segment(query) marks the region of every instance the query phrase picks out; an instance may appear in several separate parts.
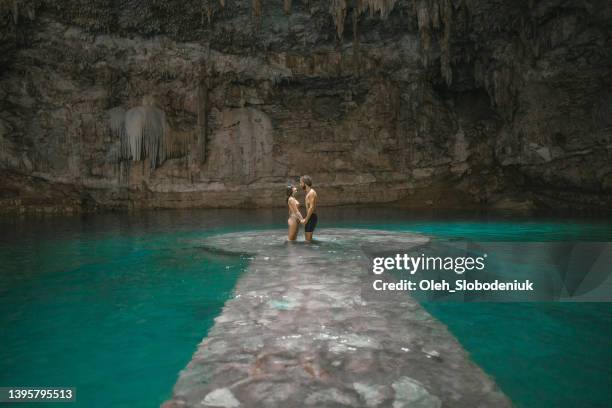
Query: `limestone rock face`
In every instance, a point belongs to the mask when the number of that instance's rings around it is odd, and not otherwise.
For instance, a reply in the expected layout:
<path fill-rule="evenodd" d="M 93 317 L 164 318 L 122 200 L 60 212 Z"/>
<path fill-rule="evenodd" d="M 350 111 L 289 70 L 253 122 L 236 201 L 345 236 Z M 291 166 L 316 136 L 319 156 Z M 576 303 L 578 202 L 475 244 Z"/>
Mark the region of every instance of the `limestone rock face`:
<path fill-rule="evenodd" d="M 0 186 L 16 211 L 64 206 L 50 194 L 44 207 L 27 198 L 34 181 L 49 190 L 68 189 L 90 204 L 65 206 L 71 209 L 284 206 L 284 183 L 310 173 L 325 204 L 394 202 L 416 207 L 472 204 L 507 208 L 552 207 L 609 208 L 612 201 L 612 45 L 612 4 L 608 1 L 397 0 L 280 2 L 189 0 L 111 2 L 16 0 L 0 5 L 0 174 Z M 118 114 L 141 106 L 144 98 L 164 117 L 168 127 L 155 142 L 156 163 L 150 163 L 151 152 L 126 155 L 121 133 L 113 130 Z M 15 189 L 14 176 L 29 180 Z"/>

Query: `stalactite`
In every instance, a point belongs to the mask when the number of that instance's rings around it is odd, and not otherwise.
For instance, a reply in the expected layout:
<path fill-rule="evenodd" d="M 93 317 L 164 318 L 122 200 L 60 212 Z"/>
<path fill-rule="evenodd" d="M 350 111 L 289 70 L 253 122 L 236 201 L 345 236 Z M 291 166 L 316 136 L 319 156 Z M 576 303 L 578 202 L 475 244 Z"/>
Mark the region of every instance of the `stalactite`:
<path fill-rule="evenodd" d="M 129 166 L 129 162 L 120 161 L 119 166 L 119 182 L 126 185 L 129 184 L 129 170 L 130 170 Z"/>
<path fill-rule="evenodd" d="M 492 78 L 489 82 L 487 90 L 491 98 L 494 102 L 502 116 L 508 120 L 512 120 L 514 114 L 517 91 L 520 87 L 520 77 L 516 75 L 515 66 L 510 62 L 507 63 L 498 67 L 493 71 Z"/>
<path fill-rule="evenodd" d="M 208 90 L 207 78 L 205 77 L 200 80 L 198 87 L 198 114 L 197 118 L 198 134 L 198 138 L 197 145 L 199 161 L 204 163 L 206 159 L 206 144 L 207 134 Z"/>
<path fill-rule="evenodd" d="M 441 50 L 440 66 L 441 74 L 449 86 L 452 81 L 451 52 L 451 33 L 453 14 L 453 6 L 450 0 L 419 0 L 416 6 L 417 19 L 422 48 L 422 57 L 425 65 L 428 66 L 430 62 L 429 58 L 432 42 L 437 39 Z"/>
<path fill-rule="evenodd" d="M 397 0 L 359 0 L 356 5 L 357 10 L 361 14 L 368 12 L 371 17 L 378 13 L 381 19 L 386 19 L 390 13 L 393 9 Z"/>
<path fill-rule="evenodd" d="M 214 0 L 202 0 L 201 5 L 201 24 L 204 25 L 204 16 L 206 16 L 206 19 L 209 25 L 211 24 L 214 11 L 211 2 Z M 223 9 L 223 4 L 221 6 Z"/>
<path fill-rule="evenodd" d="M 437 0 L 428 2 L 430 19 L 430 23 L 433 30 L 439 30 L 441 26 L 440 11 L 441 6 L 440 2 L 445 0 Z"/>
<path fill-rule="evenodd" d="M 263 5 L 263 0 L 252 0 L 252 10 L 253 16 L 255 19 L 256 29 L 257 27 L 258 31 L 261 26 L 262 11 Z"/>
<path fill-rule="evenodd" d="M 419 30 L 419 36 L 421 40 L 421 48 L 423 60 L 425 65 L 427 66 L 429 62 L 429 55 L 431 43 L 431 33 L 430 22 L 431 20 L 427 0 L 419 0 L 416 6 L 418 28 Z"/>
<path fill-rule="evenodd" d="M 381 19 L 386 19 L 393 9 L 397 1 L 398 0 L 355 0 L 352 10 L 353 28 L 353 36 L 354 42 L 357 35 L 357 23 L 360 15 L 367 13 L 371 17 L 379 15 Z M 344 32 L 344 28 L 347 12 L 349 8 L 346 0 L 331 0 L 329 10 L 329 12 L 332 16 L 336 29 L 338 40 L 342 41 Z"/>
<path fill-rule="evenodd" d="M 219 0 L 220 2 L 221 9 L 222 8 L 226 7 L 225 6 L 225 0 Z"/>
<path fill-rule="evenodd" d="M 343 38 L 344 26 L 347 10 L 346 0 L 331 0 L 330 5 L 330 12 L 332 15 L 336 27 L 337 35 L 338 40 L 342 41 Z"/>
<path fill-rule="evenodd" d="M 36 11 L 34 5 L 32 4 L 30 4 L 28 10 L 27 8 L 28 17 L 30 20 L 34 20 L 36 15 Z"/>
<path fill-rule="evenodd" d="M 36 7 L 41 5 L 39 0 L 0 0 L 0 14 L 8 18 L 12 19 L 14 25 L 17 26 L 19 22 L 26 18 L 33 22 L 36 16 Z"/>
<path fill-rule="evenodd" d="M 111 131 L 121 140 L 119 160 L 127 160 L 140 161 L 148 157 L 151 169 L 156 168 L 166 160 L 167 154 L 171 141 L 164 111 L 154 106 L 149 98 L 144 97 L 142 106 L 134 107 L 125 112 L 121 107 L 109 110 Z"/>
<path fill-rule="evenodd" d="M 443 2 L 440 6 L 440 18 L 443 25 L 443 30 L 440 42 L 441 54 L 441 73 L 446 82 L 449 87 L 452 82 L 451 52 L 450 46 L 451 40 L 452 9 L 452 5 L 449 0 L 440 0 Z"/>
<path fill-rule="evenodd" d="M 19 0 L 13 0 L 12 4 L 13 8 L 13 20 L 15 25 L 19 24 L 18 23 L 19 17 Z"/>
<path fill-rule="evenodd" d="M 284 0 L 283 8 L 284 10 L 285 15 L 290 15 L 292 10 L 292 0 Z"/>
<path fill-rule="evenodd" d="M 125 123 L 125 110 L 121 107 L 116 107 L 108 111 L 110 119 L 110 124 L 112 132 L 119 138 L 123 138 L 124 127 Z"/>
<path fill-rule="evenodd" d="M 125 135 L 125 110 L 121 107 L 117 107 L 108 111 L 110 119 L 110 127 L 112 133 L 120 143 L 119 150 L 115 152 L 116 156 L 113 159 L 120 163 L 122 158 L 127 157 L 128 151 Z"/>
<path fill-rule="evenodd" d="M 358 69 L 359 67 L 359 44 L 358 27 L 359 15 L 358 10 L 353 10 L 352 17 L 353 44 L 353 55 L 355 68 Z M 362 0 L 357 0 L 357 6 L 359 6 Z"/>

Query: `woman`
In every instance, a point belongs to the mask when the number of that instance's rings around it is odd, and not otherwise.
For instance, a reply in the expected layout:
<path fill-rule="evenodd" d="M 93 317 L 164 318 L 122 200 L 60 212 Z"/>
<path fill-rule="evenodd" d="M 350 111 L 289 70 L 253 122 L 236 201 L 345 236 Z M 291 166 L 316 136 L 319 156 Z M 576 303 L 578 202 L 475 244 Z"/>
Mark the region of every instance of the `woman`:
<path fill-rule="evenodd" d="M 288 209 L 289 213 L 288 224 L 288 241 L 296 241 L 299 226 L 303 220 L 303 216 L 299 210 L 299 203 L 295 196 L 297 189 L 294 185 L 288 185 L 286 189 L 287 201 Z"/>

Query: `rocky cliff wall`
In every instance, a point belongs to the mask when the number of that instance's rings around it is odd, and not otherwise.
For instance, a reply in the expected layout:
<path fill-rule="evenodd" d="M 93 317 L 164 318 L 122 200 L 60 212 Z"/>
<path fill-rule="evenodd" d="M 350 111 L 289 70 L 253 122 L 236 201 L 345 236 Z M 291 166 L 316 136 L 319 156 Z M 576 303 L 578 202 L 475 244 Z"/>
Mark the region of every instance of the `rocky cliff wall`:
<path fill-rule="evenodd" d="M 303 174 L 311 174 L 326 204 L 398 202 L 415 208 L 456 206 L 610 208 L 612 192 L 612 4 L 606 1 L 396 0 L 310 0 L 305 2 L 224 0 L 149 1 L 123 0 L 92 2 L 81 0 L 52 1 L 16 0 L 1 2 L 0 43 L 0 204 L 4 211 L 74 211 L 96 209 L 269 206 L 284 205 L 284 184 Z"/>

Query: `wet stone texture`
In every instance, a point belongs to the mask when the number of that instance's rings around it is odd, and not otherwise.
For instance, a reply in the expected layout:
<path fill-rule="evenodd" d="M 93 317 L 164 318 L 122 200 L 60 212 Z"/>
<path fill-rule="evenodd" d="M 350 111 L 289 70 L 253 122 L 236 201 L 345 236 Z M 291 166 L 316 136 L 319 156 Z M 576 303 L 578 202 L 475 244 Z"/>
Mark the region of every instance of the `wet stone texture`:
<path fill-rule="evenodd" d="M 286 242 L 285 231 L 264 231 L 223 235 L 207 239 L 202 243 L 206 250 L 246 254 L 251 260 L 247 271 L 238 281 L 233 298 L 228 301 L 208 335 L 199 345 L 191 361 L 180 374 L 171 398 L 162 407 L 356 407 L 502 407 L 512 405 L 493 382 L 470 358 L 450 332 L 407 295 L 390 293 L 371 300 L 361 292 L 369 277 L 370 256 L 378 251 L 404 251 L 427 242 L 428 238 L 414 234 L 348 229 L 327 229 L 320 232 L 315 243 Z"/>

